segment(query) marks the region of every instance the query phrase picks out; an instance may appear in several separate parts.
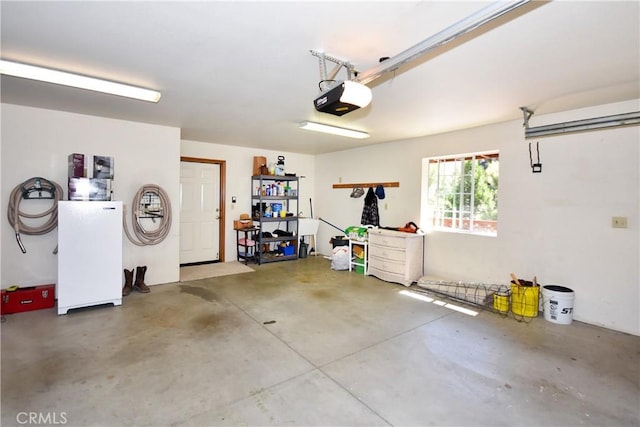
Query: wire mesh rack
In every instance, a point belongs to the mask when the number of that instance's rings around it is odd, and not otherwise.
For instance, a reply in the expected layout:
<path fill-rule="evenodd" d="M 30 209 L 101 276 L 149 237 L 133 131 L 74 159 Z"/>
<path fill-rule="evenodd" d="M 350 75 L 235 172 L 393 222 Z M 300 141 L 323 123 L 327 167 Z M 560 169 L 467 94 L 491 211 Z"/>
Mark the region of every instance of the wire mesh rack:
<path fill-rule="evenodd" d="M 497 313 L 504 317 L 511 315 L 517 320 L 527 322 L 538 315 L 539 296 L 538 287 L 497 284 L 491 284 L 457 281 L 433 280 L 422 278 L 415 283 L 420 289 L 459 301 L 464 302 L 489 311 Z"/>

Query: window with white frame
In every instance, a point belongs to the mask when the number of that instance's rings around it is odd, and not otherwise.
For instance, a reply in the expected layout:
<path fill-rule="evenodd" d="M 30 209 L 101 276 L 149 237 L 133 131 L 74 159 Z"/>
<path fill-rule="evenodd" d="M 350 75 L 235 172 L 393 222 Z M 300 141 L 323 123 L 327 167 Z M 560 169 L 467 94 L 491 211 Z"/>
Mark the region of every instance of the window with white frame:
<path fill-rule="evenodd" d="M 427 207 L 429 225 L 435 229 L 496 236 L 497 232 L 498 200 L 499 152 L 467 154 L 458 156 L 431 158 L 425 159 L 427 183 Z"/>

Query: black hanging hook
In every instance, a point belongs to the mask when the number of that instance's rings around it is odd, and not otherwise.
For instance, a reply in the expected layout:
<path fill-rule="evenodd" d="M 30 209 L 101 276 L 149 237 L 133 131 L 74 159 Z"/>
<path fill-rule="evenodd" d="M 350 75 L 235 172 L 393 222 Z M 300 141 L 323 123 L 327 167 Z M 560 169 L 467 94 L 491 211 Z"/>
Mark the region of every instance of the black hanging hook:
<path fill-rule="evenodd" d="M 531 148 L 531 143 L 529 143 L 530 167 L 531 165 L 532 173 L 541 173 L 542 169 L 542 164 L 540 163 L 539 142 L 540 141 L 536 142 L 537 159 L 537 163 L 533 163 L 532 153 Z"/>

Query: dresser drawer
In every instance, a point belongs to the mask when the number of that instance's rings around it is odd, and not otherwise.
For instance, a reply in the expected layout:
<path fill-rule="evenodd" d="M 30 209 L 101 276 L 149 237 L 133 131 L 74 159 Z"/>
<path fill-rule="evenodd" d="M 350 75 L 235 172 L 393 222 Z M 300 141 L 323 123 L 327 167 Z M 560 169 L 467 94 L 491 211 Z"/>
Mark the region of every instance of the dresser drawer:
<path fill-rule="evenodd" d="M 402 249 L 393 248 L 370 243 L 370 248 L 369 252 L 374 253 L 376 257 L 390 260 L 404 262 L 406 258 L 406 250 Z"/>
<path fill-rule="evenodd" d="M 396 273 L 404 276 L 406 270 L 406 266 L 404 262 L 393 261 L 388 259 L 378 257 L 377 255 L 369 255 L 369 266 L 381 270 L 392 273 Z"/>
<path fill-rule="evenodd" d="M 404 249 L 406 245 L 406 239 L 402 237 L 383 235 L 372 233 L 370 233 L 369 238 L 370 243 L 375 245 L 384 246 L 392 248 Z"/>

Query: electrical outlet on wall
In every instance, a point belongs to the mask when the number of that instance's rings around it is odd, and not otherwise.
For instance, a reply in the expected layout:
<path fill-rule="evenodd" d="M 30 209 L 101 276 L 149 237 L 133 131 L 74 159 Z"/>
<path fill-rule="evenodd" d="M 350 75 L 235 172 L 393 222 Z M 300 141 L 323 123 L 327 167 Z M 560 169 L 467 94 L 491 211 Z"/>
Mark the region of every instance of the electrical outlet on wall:
<path fill-rule="evenodd" d="M 627 228 L 627 217 L 612 217 L 612 228 Z"/>

